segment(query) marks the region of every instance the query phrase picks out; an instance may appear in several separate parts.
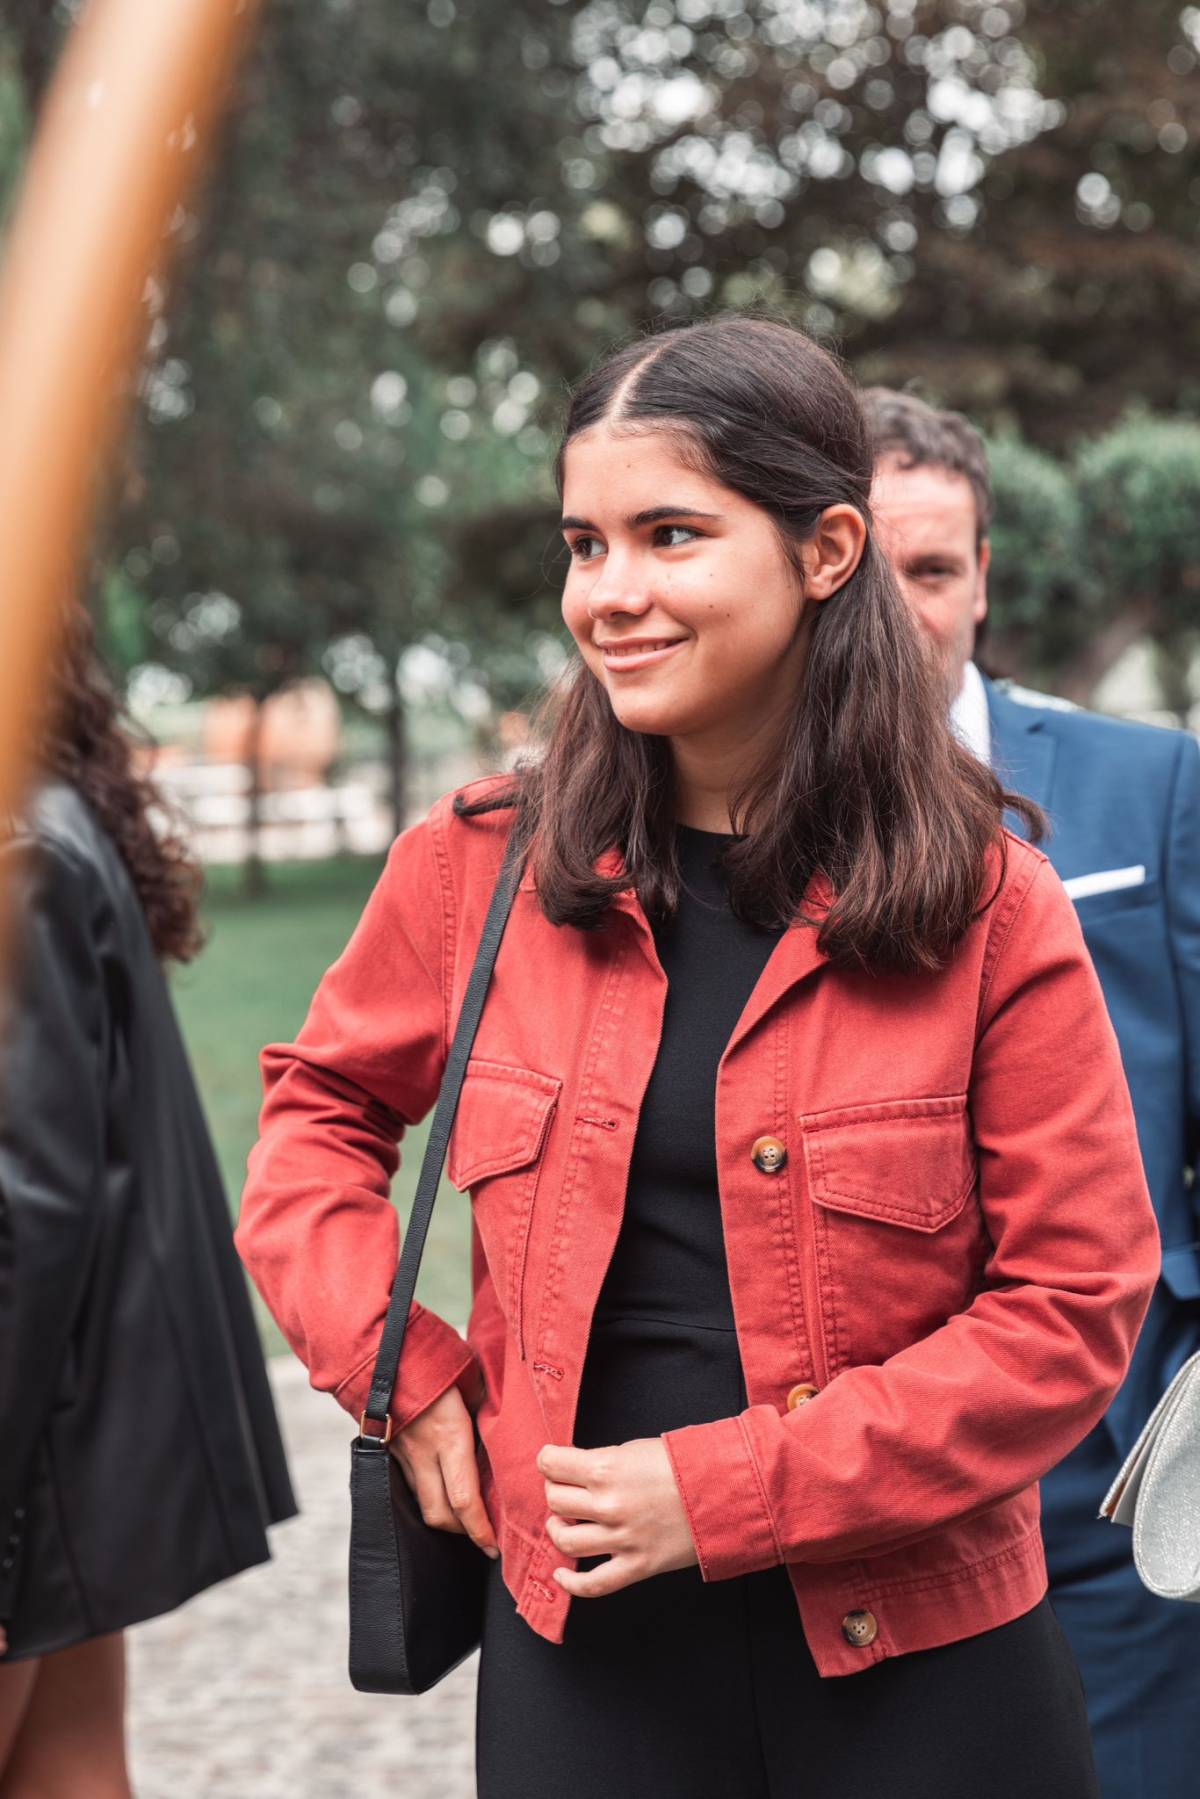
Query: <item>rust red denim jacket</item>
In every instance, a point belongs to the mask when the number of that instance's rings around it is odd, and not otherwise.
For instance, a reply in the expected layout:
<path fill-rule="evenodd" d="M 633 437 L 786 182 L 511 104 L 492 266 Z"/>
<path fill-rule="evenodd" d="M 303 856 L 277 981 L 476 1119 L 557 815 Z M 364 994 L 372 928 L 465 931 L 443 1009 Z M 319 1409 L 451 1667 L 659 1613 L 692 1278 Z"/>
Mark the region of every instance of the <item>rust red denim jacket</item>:
<path fill-rule="evenodd" d="M 1046 1591 L 1036 1481 L 1098 1421 L 1124 1374 L 1158 1268 L 1158 1241 L 1114 1037 L 1070 901 L 1044 857 L 1009 837 L 999 891 L 938 974 L 872 975 L 830 965 L 805 926 L 778 941 L 722 1056 L 717 1077 L 715 1153 L 736 1329 L 750 1405 L 738 1416 L 664 1433 L 706 1581 L 786 1563 L 808 1643 L 822 1675 L 851 1674 L 885 1657 L 981 1633 L 1030 1609 Z M 411 1317 L 393 1411 L 401 1427 L 453 1383 L 482 1371 L 480 1472 L 507 1583 L 531 1628 L 559 1642 L 572 1601 L 550 1576 L 564 1558 L 548 1539 L 539 1447 L 570 1442 L 592 1313 L 618 1232 L 638 1114 L 658 1046 L 667 981 L 633 889 L 620 893 L 599 932 L 548 923 L 528 872 L 518 892 L 465 1081 L 447 1163 L 453 1185 L 471 1193 L 474 1299 L 466 1338 L 418 1304 Z M 455 816 L 448 797 L 399 838 L 347 949 L 322 980 L 298 1040 L 263 1051 L 266 1096 L 236 1238 L 245 1263 L 311 1378 L 357 1417 L 363 1407 L 398 1254 L 398 1225 L 388 1194 L 402 1133 L 432 1108 L 512 815 Z M 782 1166 L 760 1166 L 751 1148 L 765 1134 L 784 1146 Z M 808 1384 L 817 1396 L 788 1408 L 788 1394 Z"/>

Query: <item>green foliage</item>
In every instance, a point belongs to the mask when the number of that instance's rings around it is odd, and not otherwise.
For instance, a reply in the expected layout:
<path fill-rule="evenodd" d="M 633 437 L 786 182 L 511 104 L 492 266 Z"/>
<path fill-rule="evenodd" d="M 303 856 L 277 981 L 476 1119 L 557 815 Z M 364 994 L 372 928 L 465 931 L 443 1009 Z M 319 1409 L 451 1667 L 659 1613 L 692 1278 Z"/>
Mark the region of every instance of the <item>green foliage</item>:
<path fill-rule="evenodd" d="M 507 697 L 538 676 L 521 647 L 524 625 L 553 628 L 553 581 L 544 560 L 554 512 L 545 462 L 564 385 L 616 338 L 756 300 L 839 344 L 863 379 L 922 387 L 987 426 L 1063 456 L 1081 435 L 1096 439 L 1137 400 L 1164 416 L 1200 410 L 1200 248 L 1194 228 L 1200 161 L 1193 121 L 1200 24 L 1173 0 L 1100 10 L 1094 0 L 888 0 L 885 4 L 791 7 L 774 0 L 510 0 L 500 31 L 491 0 L 442 0 L 400 9 L 381 0 L 313 0 L 265 9 L 207 190 L 174 220 L 175 277 L 146 304 L 146 372 L 122 504 L 100 554 L 114 621 L 129 610 L 113 593 L 145 595 L 147 653 L 185 672 L 198 693 L 238 685 L 259 693 L 322 667 L 364 708 L 381 707 L 404 649 L 432 633 L 469 644 L 472 675 L 491 672 Z M 998 447 L 1013 552 L 997 559 L 997 624 L 1030 676 L 1112 641 L 1124 590 L 1108 564 L 1095 584 L 1076 579 L 1053 476 Z M 73 5 L 9 0 L 0 29 L 0 187 L 39 99 Z M 1187 554 L 1167 580 L 1183 606 L 1192 595 Z"/>
<path fill-rule="evenodd" d="M 1076 460 L 1075 475 L 1090 563 L 1098 583 L 1111 594 L 1145 604 L 1164 633 L 1200 630 L 1200 423 L 1143 416 L 1132 418 L 1081 451 Z"/>
<path fill-rule="evenodd" d="M 1062 463 L 1012 437 L 998 439 L 989 447 L 997 506 L 992 538 L 988 655 L 997 666 L 1082 700 L 1136 637 L 1147 636 L 1160 651 L 1160 678 L 1169 703 L 1183 715 L 1189 703 L 1186 668 L 1200 633 L 1200 424 L 1141 414 L 1080 445 L 1070 463 Z"/>
<path fill-rule="evenodd" d="M 988 450 L 996 512 L 990 530 L 994 562 L 998 565 L 994 578 L 1004 584 L 1006 617 L 1018 628 L 1032 629 L 1045 605 L 1056 596 L 1078 586 L 1081 579 L 1080 508 L 1070 474 L 1050 456 L 1009 435 L 990 442 Z"/>
<path fill-rule="evenodd" d="M 23 87 L 0 38 L 0 224 L 4 220 L 22 163 L 28 134 L 28 121 Z"/>
<path fill-rule="evenodd" d="M 1010 435 L 988 445 L 996 510 L 990 532 L 992 554 L 989 575 L 989 653 L 1001 667 L 1018 667 L 1027 678 L 1052 679 L 1073 658 L 1081 641 L 1094 626 L 1098 607 L 1095 591 L 1089 587 L 1080 531 L 1080 506 L 1070 472 L 1051 457 Z"/>
<path fill-rule="evenodd" d="M 106 571 L 100 584 L 97 608 L 98 641 L 107 663 L 125 679 L 140 665 L 149 660 L 150 645 L 144 596 L 122 569 L 114 567 Z"/>
<path fill-rule="evenodd" d="M 378 714 L 395 707 L 395 669 L 406 648 L 432 632 L 471 639 L 481 660 L 498 614 L 486 581 L 465 590 L 453 578 L 457 539 L 482 511 L 500 511 L 542 487 L 545 440 L 529 418 L 541 385 L 503 334 L 484 335 L 469 355 L 439 367 L 411 329 L 418 289 L 432 274 L 418 253 L 427 233 L 460 224 L 459 189 L 491 190 L 504 155 L 480 137 L 480 48 L 378 4 L 323 3 L 306 9 L 268 9 L 242 83 L 227 146 L 202 205 L 178 223 L 180 257 L 175 292 L 150 296 L 148 369 L 131 453 L 141 477 L 113 524 L 104 559 L 146 593 L 151 657 L 185 674 L 198 694 L 241 688 L 263 697 L 292 678 L 322 669 L 349 699 Z M 524 159 L 536 122 L 528 107 L 513 114 L 514 166 Z M 455 303 L 487 304 L 462 269 L 452 276 Z M 470 162 L 462 174 L 429 159 L 440 145 Z"/>
<path fill-rule="evenodd" d="M 294 1038 L 318 981 L 347 942 L 380 868 L 374 858 L 348 858 L 319 862 L 274 865 L 271 892 L 253 903 L 243 896 L 234 869 L 209 869 L 204 913 L 209 939 L 201 958 L 172 975 L 173 993 L 205 1103 L 232 1209 L 236 1212 L 244 1179 L 247 1154 L 256 1137 L 261 1088 L 256 1061 L 261 1044 Z M 419 1291 L 423 1300 L 452 1319 L 465 1321 L 469 1297 L 467 1202 L 447 1187 L 435 1209 L 428 1252 L 423 1259 Z M 393 1192 L 404 1217 L 411 1202 L 429 1122 L 407 1134 Z M 278 1333 L 259 1309 L 269 1343 L 279 1345 Z"/>

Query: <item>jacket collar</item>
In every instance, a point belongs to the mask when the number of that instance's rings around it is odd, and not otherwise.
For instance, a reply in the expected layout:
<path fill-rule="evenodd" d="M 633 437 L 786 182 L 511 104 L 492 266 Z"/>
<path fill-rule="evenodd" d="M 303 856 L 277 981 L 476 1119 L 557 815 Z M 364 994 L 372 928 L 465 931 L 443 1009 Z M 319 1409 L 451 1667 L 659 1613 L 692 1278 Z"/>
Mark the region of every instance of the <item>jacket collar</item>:
<path fill-rule="evenodd" d="M 1006 686 L 984 677 L 992 729 L 992 762 L 997 774 L 1009 788 L 1049 811 L 1057 746 L 1055 736 L 1046 730 L 1047 707 L 1015 700 Z M 1009 827 L 1024 834 L 1019 821 L 1009 814 Z"/>
<path fill-rule="evenodd" d="M 786 993 L 829 961 L 826 953 L 818 944 L 819 930 L 808 925 L 790 928 L 772 950 L 727 1045 L 727 1050 L 751 1030 Z M 644 954 L 657 973 L 662 975 L 652 931 L 632 884 L 617 891 L 611 903 L 615 911 L 630 918 Z M 832 901 L 834 891 L 825 877 L 817 874 L 810 883 L 801 910 L 819 917 Z M 595 860 L 595 871 L 606 878 L 619 877 L 624 871 L 624 859 L 618 847 L 612 845 Z M 536 885 L 528 862 L 518 888 L 533 892 Z"/>
<path fill-rule="evenodd" d="M 810 882 L 801 911 L 810 912 L 815 908 L 818 915 L 832 903 L 833 889 L 825 876 L 817 874 Z M 618 846 L 613 845 L 600 854 L 593 865 L 596 874 L 606 879 L 616 878 L 625 872 L 624 859 Z M 612 904 L 636 917 L 649 929 L 648 922 L 637 899 L 635 888 L 632 884 L 622 887 L 614 896 Z M 532 858 L 528 858 L 519 883 L 519 890 L 534 891 L 537 885 L 532 871 Z"/>
<path fill-rule="evenodd" d="M 614 845 L 602 852 L 593 865 L 596 873 L 606 879 L 613 878 L 624 871 L 624 862 L 619 848 Z M 519 885 L 519 890 L 533 891 L 536 885 L 532 870 L 532 855 L 526 861 Z M 622 901 L 628 896 L 633 897 L 634 890 L 631 886 L 622 890 L 614 897 L 618 901 Z"/>

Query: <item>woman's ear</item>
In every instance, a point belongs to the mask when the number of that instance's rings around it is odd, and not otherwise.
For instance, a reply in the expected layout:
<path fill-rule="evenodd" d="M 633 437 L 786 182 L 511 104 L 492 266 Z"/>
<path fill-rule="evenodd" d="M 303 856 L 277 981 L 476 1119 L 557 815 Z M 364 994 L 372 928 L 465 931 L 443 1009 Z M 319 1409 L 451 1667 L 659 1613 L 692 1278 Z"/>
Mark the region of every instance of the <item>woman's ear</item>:
<path fill-rule="evenodd" d="M 826 509 L 819 518 L 812 536 L 799 548 L 804 574 L 804 594 L 807 599 L 818 601 L 828 598 L 848 581 L 858 567 L 867 542 L 867 527 L 862 514 L 849 503 L 839 503 Z"/>

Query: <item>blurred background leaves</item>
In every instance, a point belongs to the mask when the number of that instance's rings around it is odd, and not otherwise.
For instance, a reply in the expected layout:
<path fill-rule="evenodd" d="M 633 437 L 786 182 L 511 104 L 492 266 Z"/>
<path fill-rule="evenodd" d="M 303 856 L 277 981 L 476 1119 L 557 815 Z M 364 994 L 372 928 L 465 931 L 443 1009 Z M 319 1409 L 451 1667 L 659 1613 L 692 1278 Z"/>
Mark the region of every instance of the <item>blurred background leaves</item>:
<path fill-rule="evenodd" d="M 1191 707 L 1200 542 L 1195 497 L 1200 399 L 1200 7 L 1145 0 L 1123 7 L 1094 0 L 653 0 L 649 3 L 455 0 L 274 0 L 232 99 L 221 152 L 204 194 L 174 219 L 172 276 L 147 290 L 141 399 L 96 558 L 95 585 L 110 648 L 127 670 L 166 669 L 193 694 L 245 692 L 259 699 L 319 671 L 384 734 L 402 817 L 406 781 L 403 658 L 415 645 L 456 644 L 452 666 L 505 707 L 524 700 L 545 674 L 559 575 L 549 454 L 567 383 L 616 339 L 727 305 L 768 305 L 840 347 L 863 380 L 903 385 L 966 411 L 995 438 L 998 495 L 991 656 L 1011 672 L 1087 700 L 1134 640 L 1153 646 L 1168 712 Z M 74 4 L 9 0 L 0 29 L 0 179 L 9 191 Z"/>

